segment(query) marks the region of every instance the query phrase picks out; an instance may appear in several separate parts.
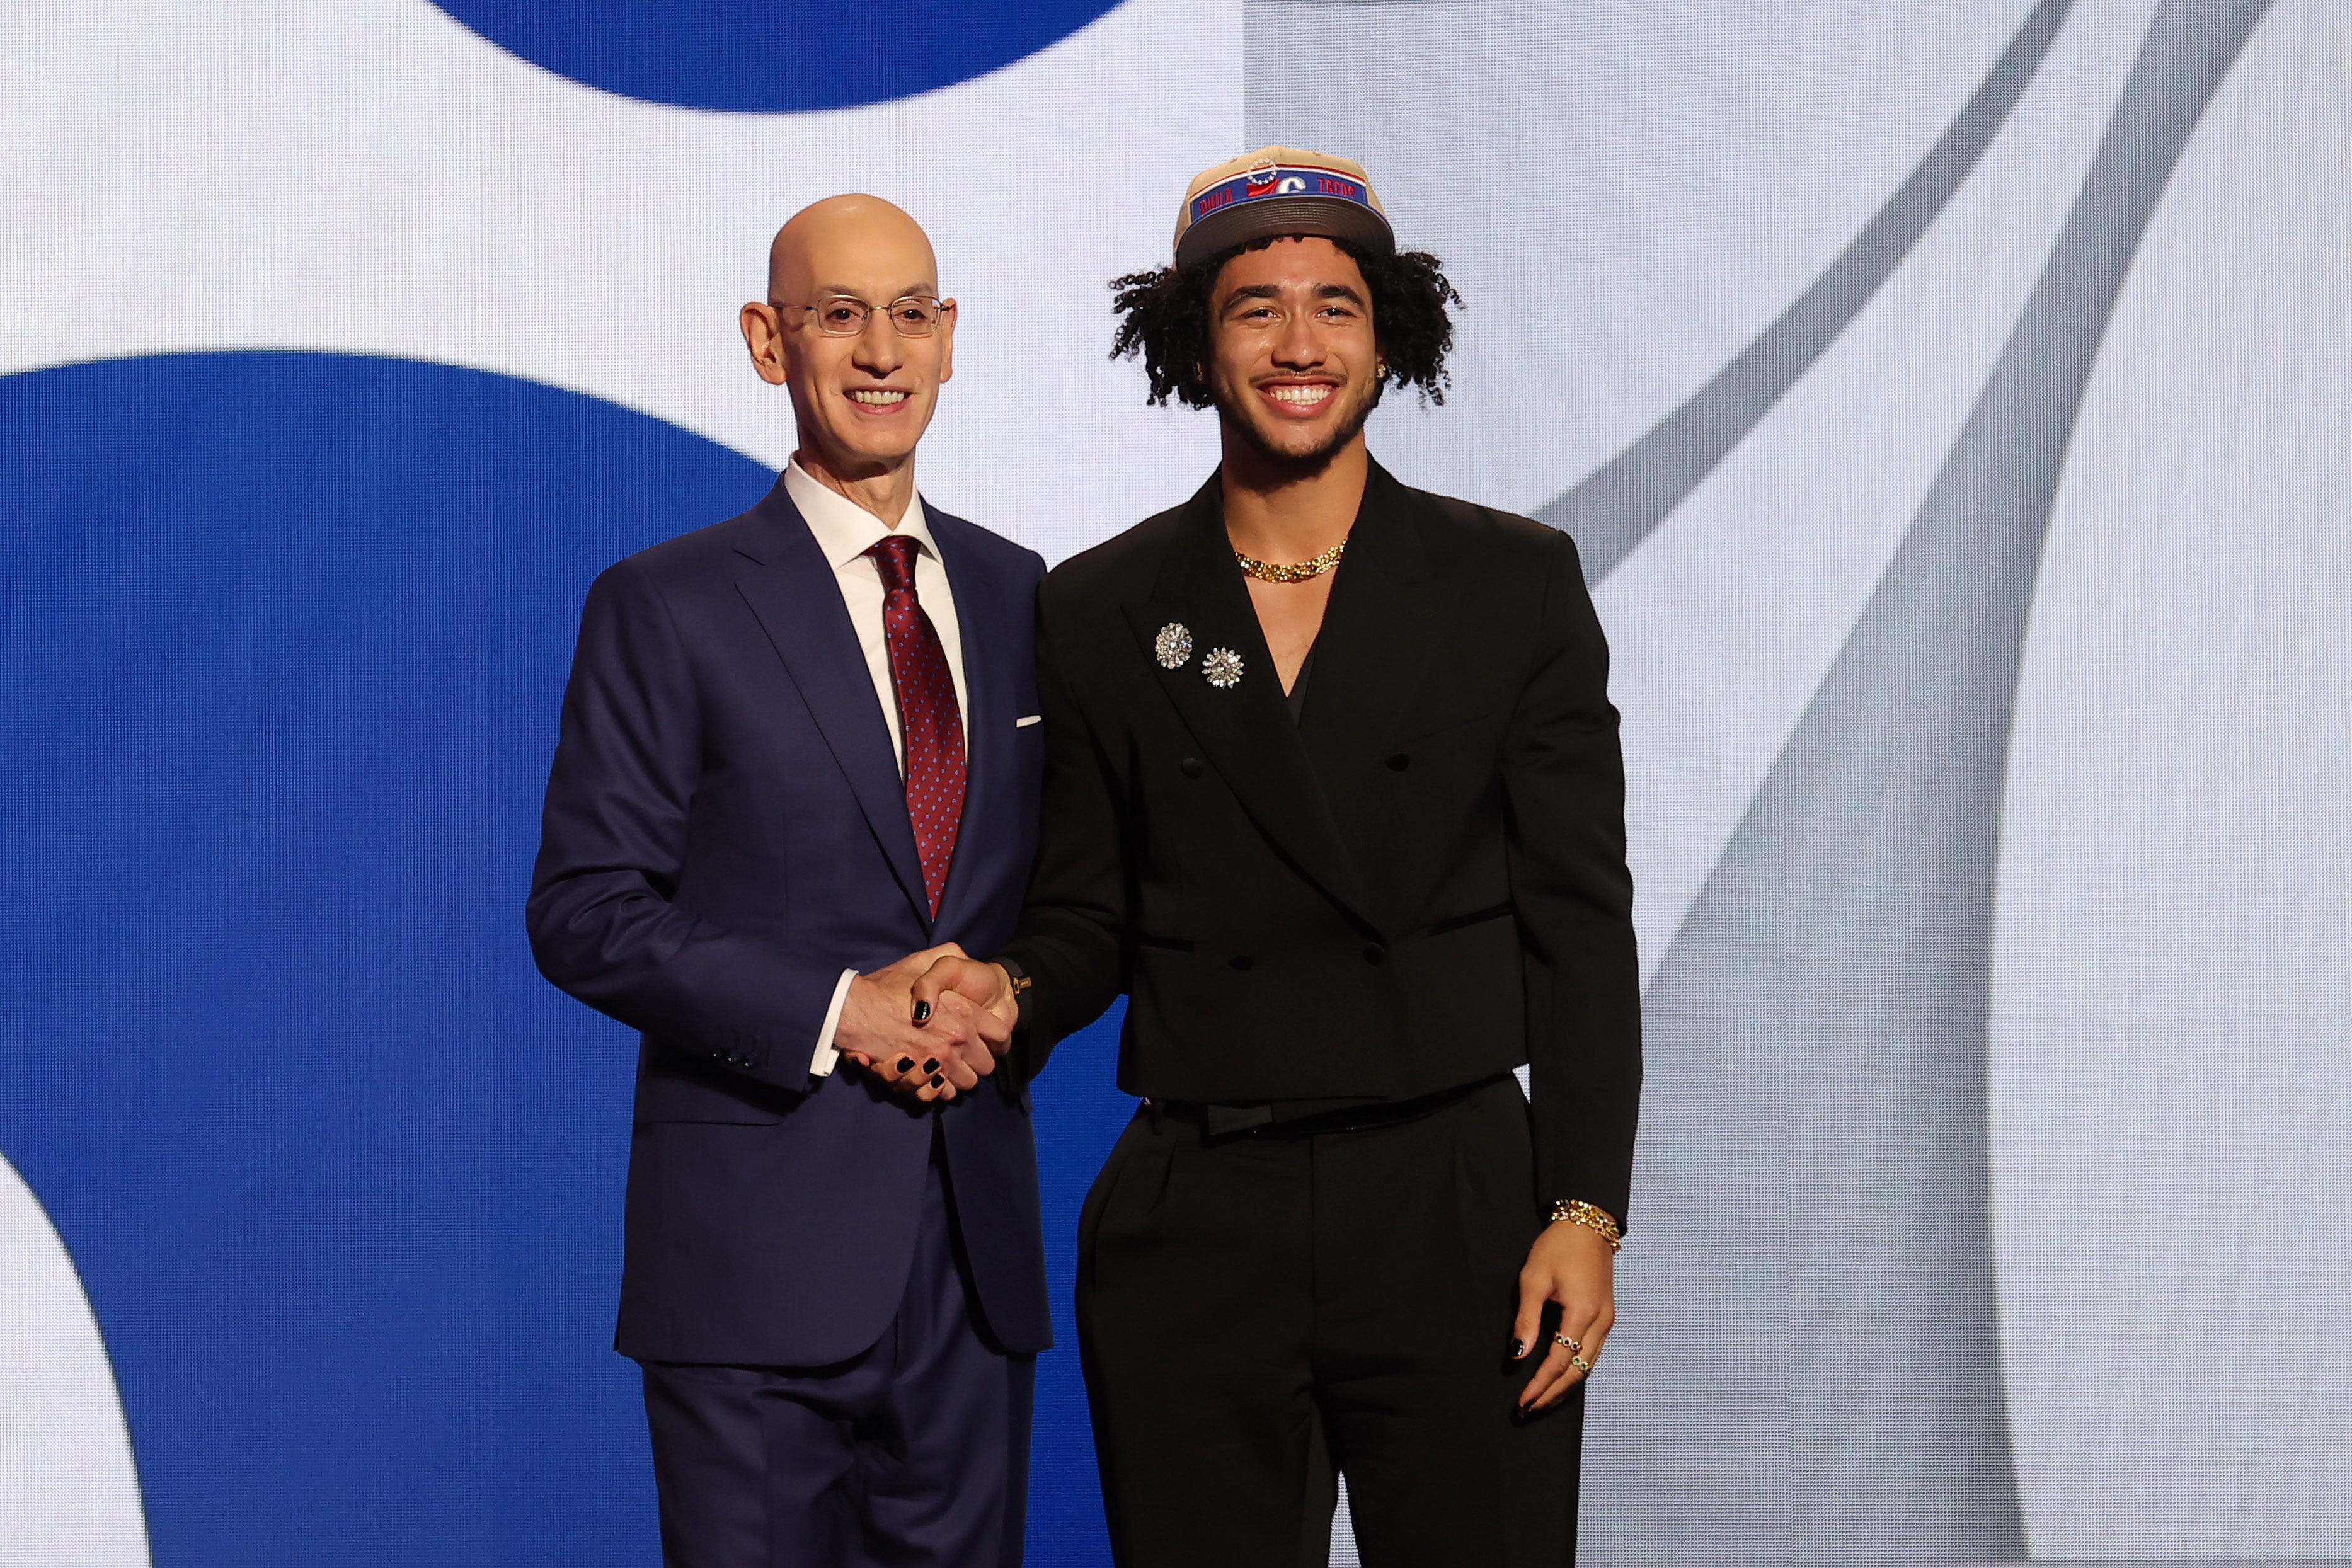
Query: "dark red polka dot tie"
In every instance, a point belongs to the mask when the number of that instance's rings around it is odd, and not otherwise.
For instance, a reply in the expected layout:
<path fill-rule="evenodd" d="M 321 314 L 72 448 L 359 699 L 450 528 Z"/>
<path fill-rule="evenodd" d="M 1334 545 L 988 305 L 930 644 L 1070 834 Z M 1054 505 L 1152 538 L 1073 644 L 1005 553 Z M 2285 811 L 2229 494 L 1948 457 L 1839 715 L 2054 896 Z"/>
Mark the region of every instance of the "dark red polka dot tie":
<path fill-rule="evenodd" d="M 966 750 L 952 676 L 938 633 L 918 601 L 914 560 L 919 547 L 914 538 L 896 535 L 880 540 L 866 552 L 876 559 L 883 588 L 886 641 L 905 749 L 905 795 L 931 914 L 936 918 L 956 847 L 967 781 Z"/>

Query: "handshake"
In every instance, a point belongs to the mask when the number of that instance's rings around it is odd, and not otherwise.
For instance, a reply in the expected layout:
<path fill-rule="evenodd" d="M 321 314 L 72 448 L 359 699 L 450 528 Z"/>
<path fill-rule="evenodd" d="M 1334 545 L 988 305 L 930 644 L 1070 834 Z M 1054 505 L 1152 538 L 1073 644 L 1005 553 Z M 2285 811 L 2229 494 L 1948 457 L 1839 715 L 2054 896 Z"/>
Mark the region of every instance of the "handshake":
<path fill-rule="evenodd" d="M 957 945 L 950 944 L 908 956 L 874 973 L 853 977 L 835 1031 L 835 1050 L 897 1092 L 922 1103 L 949 1100 L 975 1087 L 1009 1049 L 1019 1010 L 1011 977 L 1002 966 L 972 959 Z"/>

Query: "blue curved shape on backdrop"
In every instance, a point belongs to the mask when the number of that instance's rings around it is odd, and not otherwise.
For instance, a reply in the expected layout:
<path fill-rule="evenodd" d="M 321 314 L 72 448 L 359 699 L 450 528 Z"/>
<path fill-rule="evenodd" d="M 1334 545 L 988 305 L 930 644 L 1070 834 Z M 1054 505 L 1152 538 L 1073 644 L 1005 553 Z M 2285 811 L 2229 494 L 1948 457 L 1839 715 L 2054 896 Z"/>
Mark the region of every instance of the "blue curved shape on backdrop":
<path fill-rule="evenodd" d="M 108 1342 L 138 1458 L 156 1564 L 624 1565 L 659 1560 L 635 1369 L 611 1353 L 635 1040 L 554 991 L 532 969 L 520 919 L 561 689 L 585 587 L 606 562 L 740 509 L 765 491 L 770 472 L 694 434 L 595 400 L 475 371 L 372 358 L 236 352 L 110 361 L 0 378 L 0 951 L 11 980 L 0 1019 L 0 1139 L 71 1249 Z M 1039 1099 L 1063 1345 L 1076 1203 L 1130 1103 L 1108 1086 L 1108 1050 L 1063 1052 Z M 1072 1350 L 1042 1368 L 1033 1563 L 1101 1562 L 1101 1526 Z"/>
<path fill-rule="evenodd" d="M 632 98 L 689 108 L 739 111 L 821 110 L 881 102 L 947 87 L 995 70 L 1054 44 L 1113 9 L 1118 0 L 1029 0 L 993 5 L 967 0 L 806 0 L 787 6 L 772 0 L 437 0 L 441 9 L 482 37 L 521 57 L 583 84 Z"/>

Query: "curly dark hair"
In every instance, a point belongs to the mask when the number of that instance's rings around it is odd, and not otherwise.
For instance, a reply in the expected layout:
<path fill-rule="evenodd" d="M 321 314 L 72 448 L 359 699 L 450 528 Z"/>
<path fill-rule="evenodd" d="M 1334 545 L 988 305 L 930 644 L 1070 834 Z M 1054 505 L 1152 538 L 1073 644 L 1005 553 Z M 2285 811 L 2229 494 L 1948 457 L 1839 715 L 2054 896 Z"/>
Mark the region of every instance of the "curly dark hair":
<path fill-rule="evenodd" d="M 1165 267 L 1126 275 L 1112 281 L 1119 323 L 1110 358 L 1142 356 L 1150 384 L 1150 403 L 1165 404 L 1171 396 L 1193 408 L 1208 408 L 1215 402 L 1205 369 L 1211 359 L 1212 293 L 1223 266 L 1234 256 L 1270 246 L 1278 235 L 1254 240 L 1183 268 Z M 1417 251 L 1381 256 L 1344 239 L 1334 242 L 1356 261 L 1370 288 L 1373 326 L 1388 371 L 1374 392 L 1374 403 L 1388 384 L 1418 386 L 1423 402 L 1442 404 L 1451 379 L 1444 363 L 1454 340 L 1449 307 L 1464 303 L 1435 256 Z"/>

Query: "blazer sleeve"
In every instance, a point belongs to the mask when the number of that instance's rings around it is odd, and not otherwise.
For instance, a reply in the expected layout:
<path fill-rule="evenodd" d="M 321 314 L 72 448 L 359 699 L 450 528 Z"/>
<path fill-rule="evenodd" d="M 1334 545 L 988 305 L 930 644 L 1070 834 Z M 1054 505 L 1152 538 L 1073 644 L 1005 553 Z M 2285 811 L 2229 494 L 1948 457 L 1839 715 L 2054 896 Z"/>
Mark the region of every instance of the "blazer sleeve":
<path fill-rule="evenodd" d="M 1624 829 L 1624 783 L 1616 711 L 1607 697 L 1608 651 L 1571 540 L 1563 532 L 1552 546 L 1535 659 L 1502 743 L 1501 769 L 1507 811 L 1507 862 L 1513 898 L 1525 933 L 1529 1067 L 1539 1195 L 1544 1202 L 1578 1198 L 1598 1205 L 1625 1224 L 1641 1075 L 1640 992 Z"/>
<path fill-rule="evenodd" d="M 1042 1070 L 1055 1043 L 1097 1019 L 1125 988 L 1124 939 L 1128 913 L 1124 831 L 1116 783 L 1106 756 L 1057 656 L 1058 645 L 1042 596 L 1037 650 L 1040 707 L 1045 729 L 1045 761 L 1038 850 L 1015 936 L 997 956 L 1033 982 L 1024 996 L 1012 1062 L 1024 1082 Z"/>
<path fill-rule="evenodd" d="M 526 911 L 530 945 L 541 973 L 564 991 L 621 1022 L 765 1082 L 805 1089 L 814 1044 L 842 969 L 726 930 L 677 901 L 704 742 L 693 666 L 666 601 L 635 565 L 625 560 L 602 574 L 588 594 L 546 794 L 541 841 Z"/>

